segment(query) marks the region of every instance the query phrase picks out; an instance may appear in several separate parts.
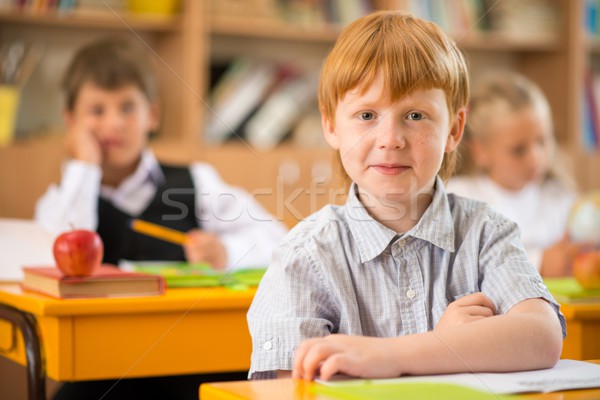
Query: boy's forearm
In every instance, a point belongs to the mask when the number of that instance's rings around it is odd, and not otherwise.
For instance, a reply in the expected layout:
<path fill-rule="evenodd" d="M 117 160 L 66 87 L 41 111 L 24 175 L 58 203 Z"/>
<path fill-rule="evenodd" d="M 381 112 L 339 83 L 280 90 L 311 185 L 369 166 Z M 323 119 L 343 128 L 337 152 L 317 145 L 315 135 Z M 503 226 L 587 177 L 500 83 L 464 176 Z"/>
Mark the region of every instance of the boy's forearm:
<path fill-rule="evenodd" d="M 511 313 L 484 319 L 440 332 L 436 331 L 390 339 L 394 342 L 393 348 L 398 354 L 397 359 L 403 364 L 400 369 L 407 374 L 425 374 L 486 371 L 493 372 L 551 368 L 559 359 L 562 346 L 562 337 L 558 320 L 555 315 L 544 313 Z"/>

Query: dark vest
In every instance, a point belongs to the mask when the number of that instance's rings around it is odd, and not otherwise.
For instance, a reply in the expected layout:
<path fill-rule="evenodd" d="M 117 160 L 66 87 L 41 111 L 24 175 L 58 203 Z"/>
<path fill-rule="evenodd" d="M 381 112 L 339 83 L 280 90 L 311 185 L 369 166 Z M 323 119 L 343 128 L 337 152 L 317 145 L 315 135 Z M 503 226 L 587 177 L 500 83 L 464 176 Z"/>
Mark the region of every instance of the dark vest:
<path fill-rule="evenodd" d="M 181 261 L 185 260 L 182 246 L 151 237 L 132 231 L 129 226 L 131 218 L 137 218 L 184 232 L 199 227 L 196 219 L 195 206 L 195 192 L 192 177 L 188 168 L 168 166 L 160 164 L 161 168 L 165 177 L 165 182 L 157 188 L 156 194 L 147 208 L 138 216 L 130 215 L 116 208 L 109 202 L 99 197 L 98 210 L 98 232 L 104 242 L 104 255 L 103 262 L 117 264 L 120 259 L 135 260 L 160 260 Z"/>

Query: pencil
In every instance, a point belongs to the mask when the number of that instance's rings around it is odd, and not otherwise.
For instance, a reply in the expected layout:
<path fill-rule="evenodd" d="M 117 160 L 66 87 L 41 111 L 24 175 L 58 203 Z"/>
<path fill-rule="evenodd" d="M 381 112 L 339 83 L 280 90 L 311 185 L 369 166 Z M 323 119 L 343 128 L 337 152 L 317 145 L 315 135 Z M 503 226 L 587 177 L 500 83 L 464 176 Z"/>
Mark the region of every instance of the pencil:
<path fill-rule="evenodd" d="M 186 242 L 186 237 L 185 233 L 169 228 L 164 227 L 156 224 L 141 220 L 137 219 L 131 219 L 130 226 L 133 231 L 149 236 L 166 241 L 177 244 L 182 245 Z"/>

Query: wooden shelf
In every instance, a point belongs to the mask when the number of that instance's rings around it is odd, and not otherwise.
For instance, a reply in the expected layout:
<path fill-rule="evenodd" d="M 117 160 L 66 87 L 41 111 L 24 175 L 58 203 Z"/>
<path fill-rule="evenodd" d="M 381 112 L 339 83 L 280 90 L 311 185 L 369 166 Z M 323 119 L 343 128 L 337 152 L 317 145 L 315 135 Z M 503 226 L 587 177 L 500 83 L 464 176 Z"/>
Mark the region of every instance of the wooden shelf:
<path fill-rule="evenodd" d="M 80 12 L 74 11 L 65 15 L 49 14 L 17 13 L 12 13 L 4 11 L 0 13 L 0 23 L 3 25 L 29 25 L 37 27 L 51 27 L 59 29 L 71 28 L 76 29 L 96 29 L 119 30 L 130 29 L 154 32 L 176 32 L 181 30 L 181 16 L 165 17 L 141 16 L 128 13 L 92 12 Z"/>
<path fill-rule="evenodd" d="M 315 26 L 305 26 L 274 19 L 258 19 L 235 17 L 212 16 L 209 20 L 210 22 L 210 31 L 213 35 L 232 36 L 249 38 L 291 41 L 330 43 L 334 42 L 340 30 L 338 27 L 325 25 Z"/>
<path fill-rule="evenodd" d="M 486 33 L 476 33 L 468 34 L 461 36 L 455 36 L 454 39 L 460 48 L 466 50 L 504 52 L 557 52 L 564 49 L 565 43 L 557 38 L 547 37 L 530 37 L 518 38 L 514 36 L 509 36 L 499 33 L 490 32 Z"/>
<path fill-rule="evenodd" d="M 81 44 L 109 34 L 126 36 L 137 32 L 151 46 L 155 55 L 162 105 L 162 117 L 160 133 L 151 143 L 159 158 L 167 162 L 180 163 L 203 160 L 213 164 L 229 183 L 250 189 L 263 188 L 279 182 L 279 170 L 297 162 L 300 173 L 299 182 L 285 186 L 284 192 L 292 195 L 295 190 L 305 189 L 313 182 L 313 169 L 317 170 L 334 158 L 329 149 L 296 147 L 290 140 L 269 151 L 252 149 L 241 143 L 228 143 L 212 146 L 205 143 L 199 133 L 206 117 L 206 107 L 202 103 L 210 89 L 212 66 L 221 66 L 237 58 L 250 56 L 275 62 L 292 62 L 307 68 L 318 68 L 342 28 L 333 24 L 308 25 L 275 19 L 276 10 L 248 12 L 236 17 L 224 13 L 236 11 L 231 9 L 223 11 L 223 15 L 215 15 L 222 0 L 181 0 L 181 13 L 172 17 L 146 17 L 125 12 L 105 12 L 75 11 L 65 15 L 22 13 L 4 10 L 0 11 L 0 38 L 7 41 L 20 36 L 25 42 L 45 41 L 48 51 L 55 51 L 54 64 L 59 64 L 58 59 Z M 597 187 L 600 181 L 597 173 L 600 157 L 582 153 L 580 144 L 581 118 L 581 85 L 586 64 L 599 62 L 595 57 L 600 56 L 600 39 L 589 39 L 582 33 L 584 0 L 551 0 L 560 21 L 557 35 L 538 36 L 494 33 L 474 31 L 452 36 L 467 55 L 473 78 L 490 68 L 507 68 L 516 70 L 538 83 L 548 98 L 553 112 L 555 132 L 573 160 L 577 171 L 576 176 L 582 190 Z M 20 142 L 9 148 L 0 149 L 2 165 L 7 169 L 0 177 L 3 187 L 0 193 L 0 217 L 31 217 L 34 201 L 56 177 L 60 170 L 62 142 L 58 140 L 49 141 L 40 137 L 27 146 Z M 314 204 L 304 197 L 297 205 L 303 214 L 314 210 Z M 260 197 L 271 212 L 279 212 L 275 199 Z M 27 179 L 16 179 L 11 168 L 21 164 Z M 48 76 L 58 76 L 58 71 L 45 72 L 45 79 L 35 82 L 44 91 Z M 53 153 L 50 163 L 38 157 L 44 150 Z M 294 215 L 285 213 L 284 218 L 292 225 Z M 243 8 L 252 2 L 247 1 L 237 3 Z"/>

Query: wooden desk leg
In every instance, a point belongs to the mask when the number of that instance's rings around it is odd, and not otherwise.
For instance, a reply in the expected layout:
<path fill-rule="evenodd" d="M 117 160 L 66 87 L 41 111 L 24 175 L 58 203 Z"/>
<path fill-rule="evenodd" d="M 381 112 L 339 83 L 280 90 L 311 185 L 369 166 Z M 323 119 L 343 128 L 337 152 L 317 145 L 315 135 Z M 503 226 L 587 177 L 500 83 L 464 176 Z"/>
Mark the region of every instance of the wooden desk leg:
<path fill-rule="evenodd" d="M 0 318 L 8 321 L 16 325 L 22 332 L 25 346 L 27 365 L 28 400 L 41 400 L 45 399 L 45 379 L 45 369 L 42 360 L 42 351 L 35 318 L 30 314 L 8 306 L 0 304 Z"/>

